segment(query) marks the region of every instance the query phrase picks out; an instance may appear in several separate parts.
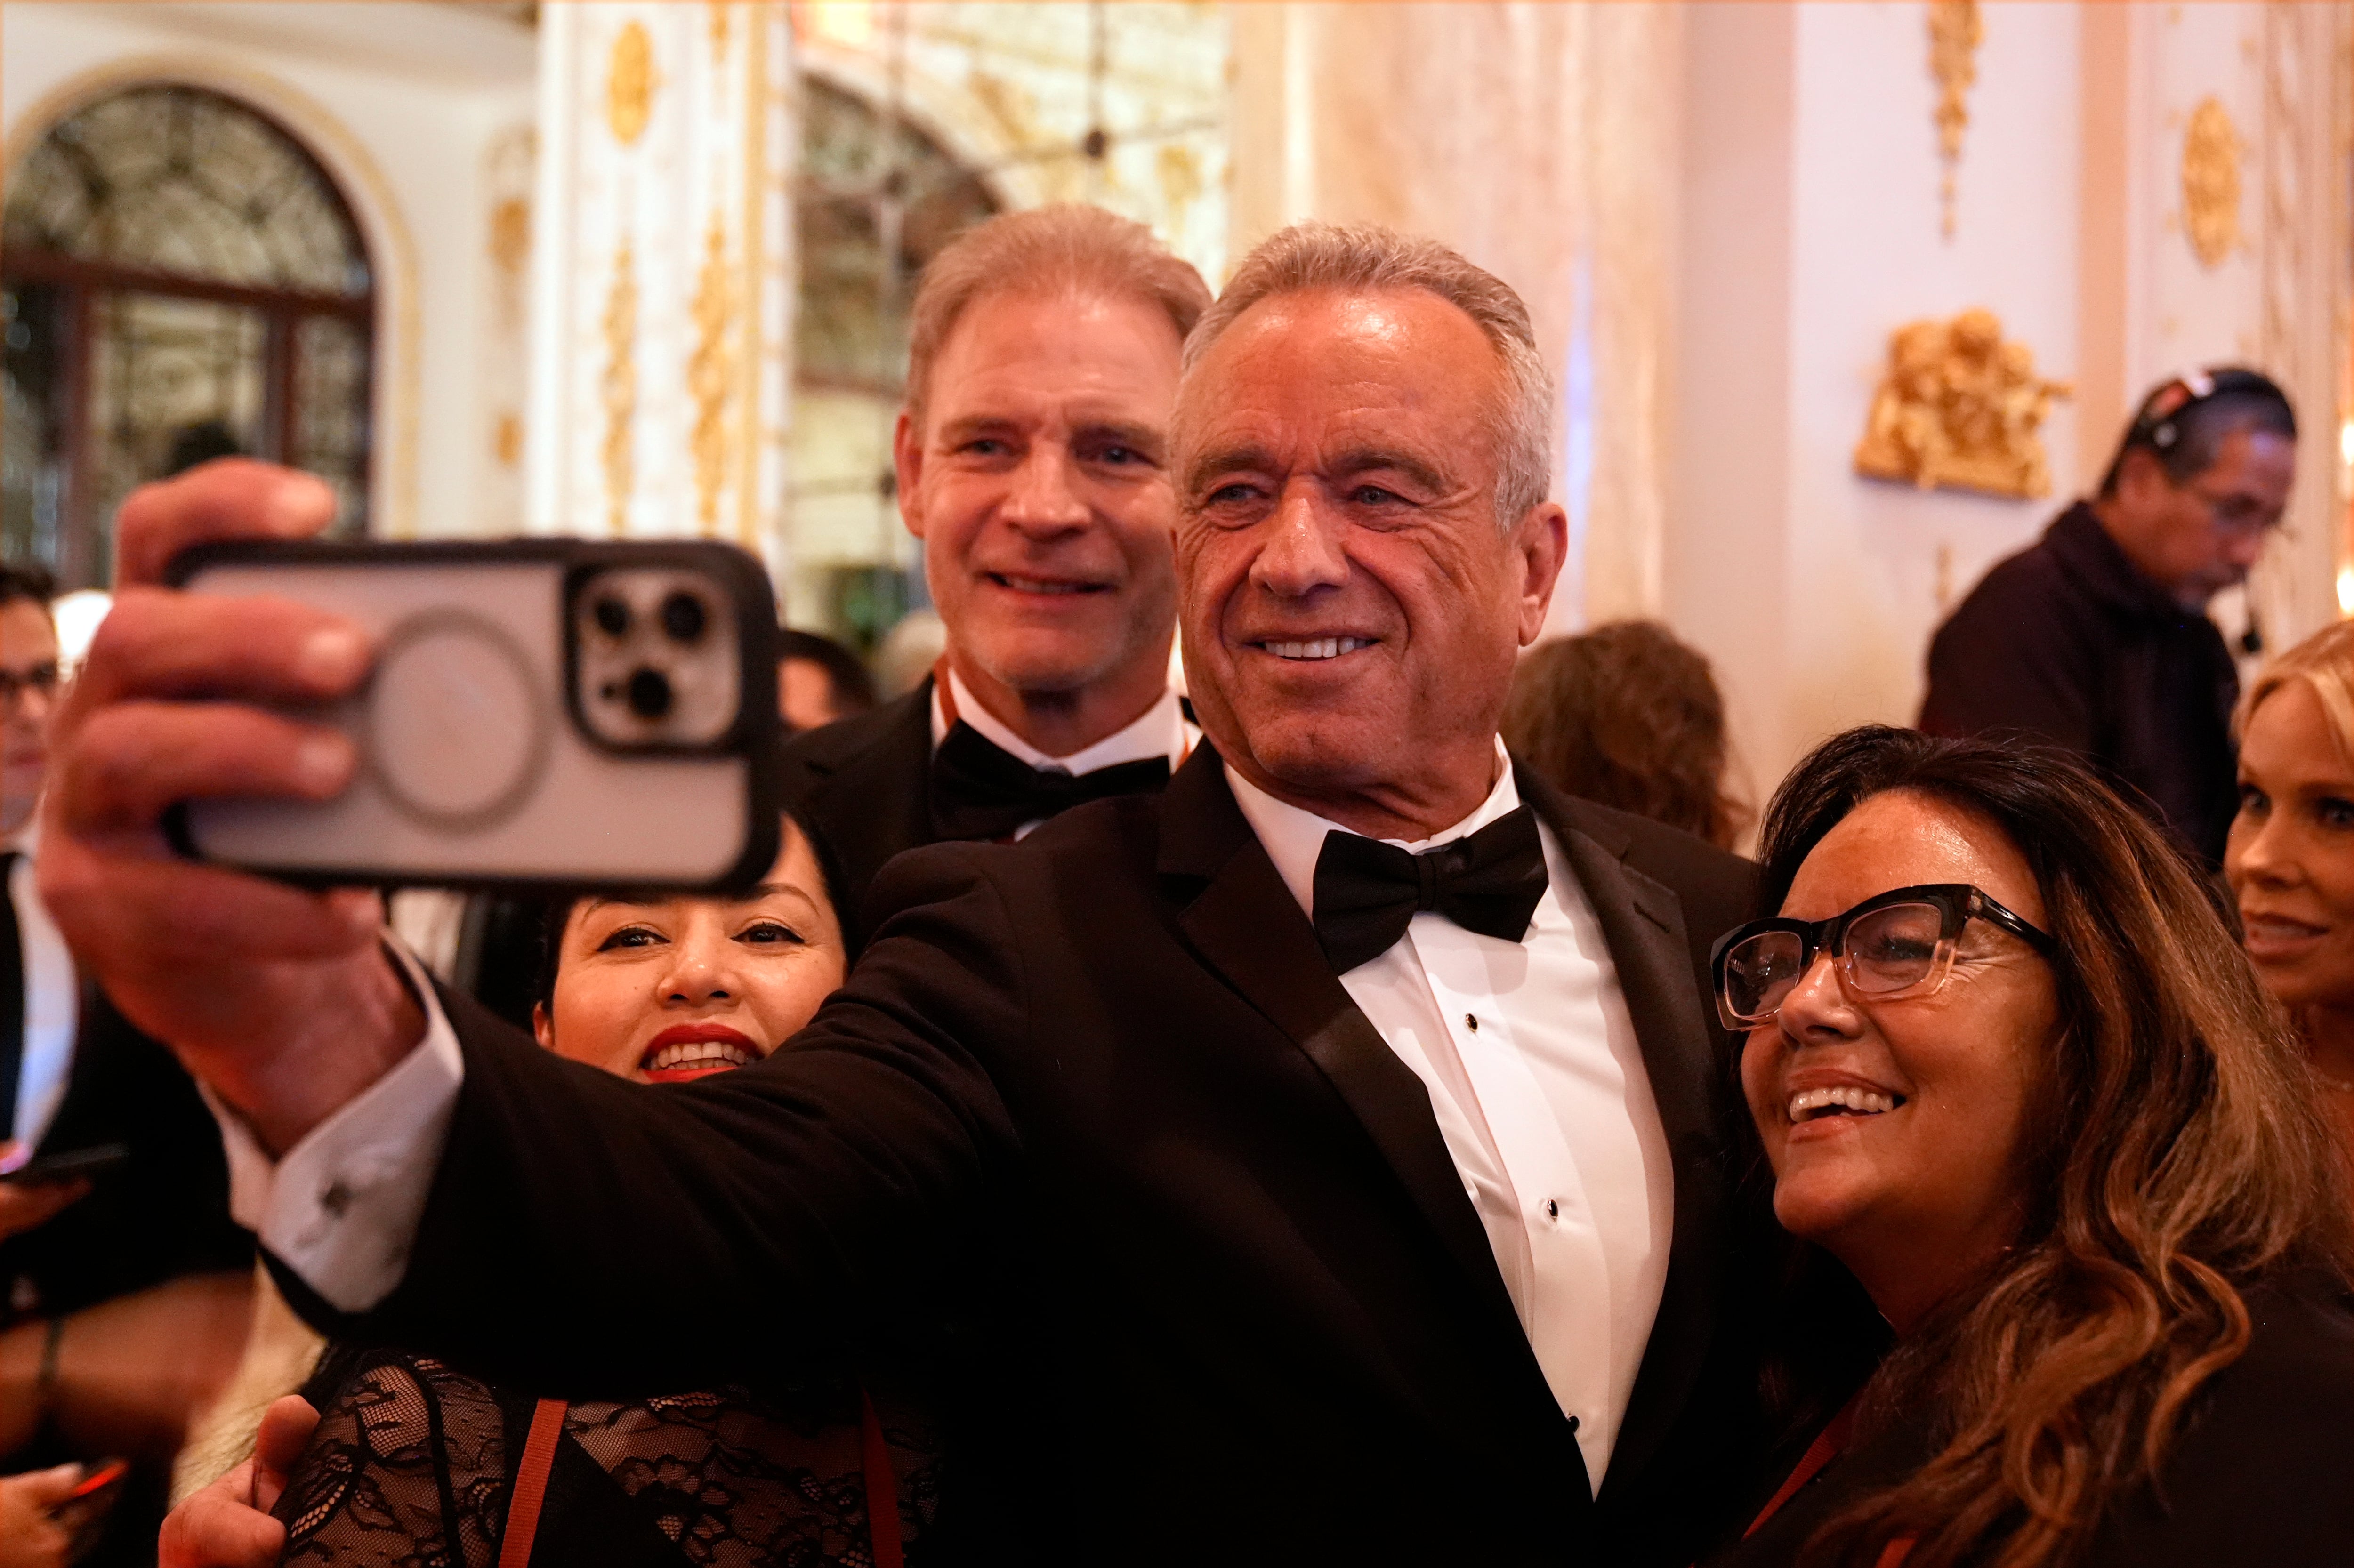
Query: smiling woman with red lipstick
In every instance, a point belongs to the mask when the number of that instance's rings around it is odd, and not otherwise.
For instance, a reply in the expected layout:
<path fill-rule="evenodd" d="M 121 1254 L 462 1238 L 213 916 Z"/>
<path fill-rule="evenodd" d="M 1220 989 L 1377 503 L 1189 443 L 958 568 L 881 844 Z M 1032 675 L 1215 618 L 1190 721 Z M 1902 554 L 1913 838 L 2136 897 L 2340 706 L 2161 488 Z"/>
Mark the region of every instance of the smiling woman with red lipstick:
<path fill-rule="evenodd" d="M 2251 689 L 2238 716 L 2240 807 L 2230 830 L 2224 868 L 2238 901 L 2246 950 L 2267 988 L 2291 1013 L 2310 1054 L 2318 1086 L 2354 1154 L 2354 622 L 2338 622 L 2293 649 L 2269 668 Z"/>
<path fill-rule="evenodd" d="M 683 897 L 647 903 L 589 897 L 574 904 L 550 933 L 549 966 L 534 1014 L 535 1033 L 544 1048 L 641 1083 L 681 1083 L 757 1063 L 801 1026 L 844 978 L 846 958 L 841 927 L 807 834 L 789 822 L 786 845 L 770 876 L 740 901 Z"/>
<path fill-rule="evenodd" d="M 1774 914 L 1729 932 L 1714 949 L 1712 980 L 1723 1022 L 1743 1036 L 1740 1079 L 1773 1181 L 1773 1210 L 1795 1243 L 1785 1297 L 1768 1308 L 1769 1391 L 1805 1452 L 1712 1568 L 1860 1563 L 1872 1568 L 2168 1568 L 2245 1561 L 2306 1568 L 2354 1562 L 2354 1489 L 2343 1485 L 2347 1435 L 2354 1430 L 2354 1202 L 2300 1058 L 2194 872 L 2152 825 L 2062 754 L 1871 727 L 1833 738 L 1799 764 L 1779 790 L 1762 829 L 1760 898 Z M 1850 1308 L 1858 1284 L 1885 1322 L 1879 1337 Z"/>

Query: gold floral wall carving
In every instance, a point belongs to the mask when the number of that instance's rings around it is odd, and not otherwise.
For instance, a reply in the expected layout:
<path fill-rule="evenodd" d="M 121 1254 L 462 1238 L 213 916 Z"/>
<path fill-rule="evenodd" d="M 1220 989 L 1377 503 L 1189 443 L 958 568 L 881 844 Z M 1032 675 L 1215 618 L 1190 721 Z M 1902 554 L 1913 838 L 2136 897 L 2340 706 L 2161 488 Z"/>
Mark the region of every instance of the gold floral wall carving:
<path fill-rule="evenodd" d="M 601 452 L 608 503 L 609 532 L 617 536 L 626 534 L 629 504 L 634 486 L 633 425 L 637 397 L 637 376 L 634 350 L 637 332 L 638 297 L 633 256 L 630 242 L 625 238 L 619 249 L 601 325 L 609 355 L 600 384 L 606 423 Z"/>
<path fill-rule="evenodd" d="M 2194 108 L 2185 130 L 2180 172 L 2184 231 L 2199 261 L 2209 270 L 2218 267 L 2241 247 L 2241 162 L 2246 145 L 2220 100 L 2209 95 Z"/>
<path fill-rule="evenodd" d="M 2005 341 L 2000 321 L 1988 310 L 1970 309 L 1947 321 L 1925 319 L 1908 323 L 1891 335 L 1887 366 L 1873 399 L 1865 435 L 1854 452 L 1855 470 L 1867 477 L 2021 498 L 2041 497 L 2051 493 L 2051 471 L 2040 430 L 2054 400 L 2071 395 L 2070 384 L 2036 376 L 2032 352 L 2023 344 Z"/>
<path fill-rule="evenodd" d="M 614 137 L 625 146 L 634 143 L 644 132 L 651 116 L 652 100 L 657 85 L 650 35 L 641 22 L 631 19 L 617 31 L 610 56 L 607 81 L 607 119 Z"/>
<path fill-rule="evenodd" d="M 716 534 L 729 455 L 727 419 L 732 370 L 729 339 L 737 313 L 732 274 L 727 264 L 723 225 L 716 211 L 709 223 L 705 250 L 691 310 L 695 336 L 685 378 L 695 411 L 690 435 L 699 529 L 705 537 Z"/>
<path fill-rule="evenodd" d="M 1948 238 L 1955 233 L 1957 172 L 1969 118 L 1967 97 L 1976 79 L 1975 56 L 1983 36 L 1983 22 L 1977 0 L 1933 0 L 1927 14 L 1931 72 L 1939 88 L 1939 99 L 1935 113 L 1943 170 L 1940 185 L 1942 233 Z"/>

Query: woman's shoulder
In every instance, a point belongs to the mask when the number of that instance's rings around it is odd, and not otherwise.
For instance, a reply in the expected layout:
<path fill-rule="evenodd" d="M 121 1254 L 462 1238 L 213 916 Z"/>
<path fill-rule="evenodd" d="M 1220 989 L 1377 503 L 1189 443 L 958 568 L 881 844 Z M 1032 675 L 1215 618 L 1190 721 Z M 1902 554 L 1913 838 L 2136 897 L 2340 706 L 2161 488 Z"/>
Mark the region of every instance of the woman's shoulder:
<path fill-rule="evenodd" d="M 2087 1562 L 2148 1568 L 2262 1560 L 2268 1568 L 2343 1568 L 2354 1560 L 2354 1489 L 2346 1481 L 2354 1449 L 2354 1300 L 2342 1287 L 2303 1281 L 2253 1288 L 2245 1294 L 2252 1332 L 2243 1355 L 2210 1380 L 2186 1410 L 2156 1485 L 2139 1489 L 2101 1531 Z"/>

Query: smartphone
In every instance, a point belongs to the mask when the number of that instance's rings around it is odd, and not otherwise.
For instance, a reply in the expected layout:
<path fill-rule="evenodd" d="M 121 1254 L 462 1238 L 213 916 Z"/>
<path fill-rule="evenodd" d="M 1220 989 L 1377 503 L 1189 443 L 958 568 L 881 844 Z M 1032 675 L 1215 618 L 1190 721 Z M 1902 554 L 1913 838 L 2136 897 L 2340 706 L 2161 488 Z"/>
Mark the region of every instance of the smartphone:
<path fill-rule="evenodd" d="M 373 673 L 351 698 L 293 712 L 345 731 L 361 758 L 355 780 L 335 800 L 206 799 L 174 807 L 165 826 L 181 853 L 311 885 L 419 885 L 540 894 L 592 887 L 620 893 L 737 891 L 758 882 L 779 853 L 780 795 L 774 599 L 764 569 L 745 551 L 708 540 L 603 542 L 550 538 L 485 542 L 223 542 L 197 546 L 175 559 L 167 577 L 188 593 L 291 598 L 355 621 L 376 641 Z"/>
<path fill-rule="evenodd" d="M 98 1176 L 118 1168 L 130 1159 L 130 1150 L 122 1143 L 108 1143 L 31 1159 L 12 1169 L 0 1168 L 0 1182 L 34 1186 Z"/>
<path fill-rule="evenodd" d="M 106 1519 L 117 1501 L 131 1470 L 126 1461 L 117 1458 L 96 1464 L 69 1495 L 50 1510 L 51 1518 L 68 1535 L 65 1562 L 78 1563 L 90 1554 L 102 1538 Z"/>

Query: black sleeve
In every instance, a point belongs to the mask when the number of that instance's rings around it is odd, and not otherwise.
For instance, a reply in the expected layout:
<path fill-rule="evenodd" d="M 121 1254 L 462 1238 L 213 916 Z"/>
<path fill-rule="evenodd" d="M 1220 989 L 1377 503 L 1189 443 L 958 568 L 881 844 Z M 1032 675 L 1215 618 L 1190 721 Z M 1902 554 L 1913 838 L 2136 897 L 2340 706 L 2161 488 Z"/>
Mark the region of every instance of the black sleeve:
<path fill-rule="evenodd" d="M 2018 559 L 1996 567 L 1934 636 L 1927 662 L 1927 688 L 1917 726 L 1932 734 L 1958 736 L 2006 732 L 2023 733 L 2082 753 L 2098 749 L 2098 659 L 2083 607 L 2063 602 L 2033 563 Z"/>
<path fill-rule="evenodd" d="M 856 1338 L 872 1316 L 935 1284 L 945 1260 L 966 1255 L 1003 1212 L 1018 1150 L 982 1054 L 1019 1041 L 1026 1026 L 1018 955 L 996 888 L 972 869 L 969 846 L 946 846 L 905 857 L 885 878 L 896 912 L 843 987 L 805 1030 L 759 1065 L 684 1086 L 644 1086 L 555 1058 L 460 997 L 444 999 L 465 1054 L 466 1078 L 404 1283 L 379 1309 L 357 1320 L 339 1319 L 302 1290 L 290 1297 L 332 1333 L 436 1352 L 497 1380 L 577 1392 L 695 1386 L 745 1372 L 748 1356 Z"/>

